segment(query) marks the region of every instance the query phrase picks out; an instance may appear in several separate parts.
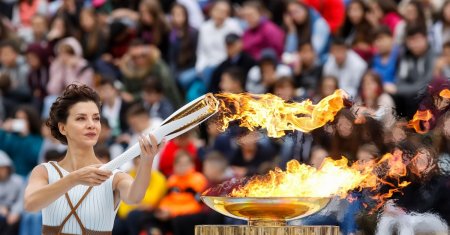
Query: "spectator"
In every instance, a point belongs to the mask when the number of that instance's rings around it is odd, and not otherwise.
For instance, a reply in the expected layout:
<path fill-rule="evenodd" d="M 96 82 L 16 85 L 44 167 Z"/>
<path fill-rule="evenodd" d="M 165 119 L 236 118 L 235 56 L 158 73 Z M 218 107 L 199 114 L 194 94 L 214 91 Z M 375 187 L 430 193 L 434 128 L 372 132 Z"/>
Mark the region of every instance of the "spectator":
<path fill-rule="evenodd" d="M 438 21 L 434 24 L 432 29 L 433 33 L 434 51 L 435 49 L 436 54 L 441 54 L 443 47 L 446 42 L 450 41 L 450 1 L 445 1 L 443 5 L 439 14 Z"/>
<path fill-rule="evenodd" d="M 327 22 L 332 33 L 334 34 L 338 32 L 340 28 L 344 21 L 345 15 L 345 10 L 344 1 L 340 0 L 327 0 L 323 1 L 319 0 L 301 0 L 309 6 L 314 8 Z"/>
<path fill-rule="evenodd" d="M 337 78 L 333 76 L 323 76 L 319 81 L 318 87 L 316 94 L 312 97 L 313 103 L 317 103 L 324 98 L 330 95 L 332 95 L 335 90 L 339 89 L 339 82 Z"/>
<path fill-rule="evenodd" d="M 129 48 L 130 44 L 134 40 L 136 36 L 136 32 L 127 25 L 124 20 L 114 19 L 109 25 L 109 38 L 107 44 L 107 52 L 101 57 L 105 61 L 116 65 L 120 58 L 126 54 Z"/>
<path fill-rule="evenodd" d="M 309 42 L 311 42 L 316 53 L 321 62 L 325 61 L 328 51 L 330 32 L 328 25 L 321 15 L 301 2 L 294 0 L 288 2 L 284 18 L 284 25 L 287 29 L 287 33 L 284 52 L 292 53 L 298 50 L 298 45 Z"/>
<path fill-rule="evenodd" d="M 323 66 L 319 63 L 317 59 L 317 55 L 314 50 L 313 45 L 309 42 L 300 45 L 298 51 L 298 59 L 293 69 L 294 73 L 294 77 L 295 87 L 300 89 L 300 95 L 307 97 L 312 97 L 317 89 L 319 81 L 322 75 Z"/>
<path fill-rule="evenodd" d="M 369 62 L 373 54 L 372 46 L 372 42 L 373 28 L 367 19 L 367 15 L 369 11 L 367 4 L 363 1 L 359 0 L 354 0 L 349 3 L 346 11 L 346 15 L 344 24 L 339 34 L 343 38 L 344 38 L 347 44 L 351 46 L 354 51 L 359 55 L 367 62 Z"/>
<path fill-rule="evenodd" d="M 280 58 L 284 48 L 285 35 L 282 29 L 281 29 L 267 18 L 263 16 L 263 6 L 259 2 L 255 1 L 249 1 L 244 3 L 242 11 L 243 11 L 243 16 L 248 26 L 247 30 L 244 33 L 243 37 L 244 51 L 250 55 L 256 60 L 260 59 L 262 55 L 261 53 L 265 48 L 270 48 L 276 52 L 277 58 Z"/>
<path fill-rule="evenodd" d="M 166 63 L 162 60 L 160 51 L 155 47 L 144 43 L 143 41 L 137 39 L 132 42 L 126 55 L 121 59 L 120 68 L 123 75 L 124 91 L 122 95 L 125 101 L 130 102 L 139 100 L 141 95 L 143 84 L 151 75 L 160 79 L 163 85 L 164 92 L 173 104 L 177 107 L 181 104 L 180 94 L 176 85 L 175 81 L 171 78 L 170 71 Z"/>
<path fill-rule="evenodd" d="M 113 233 L 115 235 L 138 235 L 147 228 L 148 224 L 152 222 L 153 214 L 157 208 L 160 201 L 166 193 L 167 189 L 167 180 L 159 171 L 153 170 L 150 176 L 150 182 L 144 197 L 140 203 L 136 205 L 129 205 L 123 202 L 120 203 L 117 216 L 114 224 Z M 133 158 L 133 167 L 129 173 L 135 179 L 137 168 L 139 165 L 140 158 Z"/>
<path fill-rule="evenodd" d="M 163 149 L 161 151 L 159 162 L 159 169 L 166 177 L 170 177 L 174 172 L 174 167 L 173 169 L 176 153 L 181 150 L 188 152 L 194 159 L 195 164 L 196 162 L 197 169 L 201 169 L 197 166 L 199 162 L 197 158 L 197 148 L 192 137 L 190 132 L 181 135 L 167 142 Z"/>
<path fill-rule="evenodd" d="M 227 161 L 231 159 L 234 152 L 234 142 L 232 138 L 232 134 L 229 132 L 222 132 L 219 130 L 220 126 L 214 119 L 210 119 L 206 121 L 206 131 L 207 133 L 206 142 L 203 146 L 198 149 L 198 153 L 199 159 L 203 161 L 203 168 L 205 168 L 204 161 L 209 153 L 213 152 L 217 152 L 221 154 L 226 157 Z"/>
<path fill-rule="evenodd" d="M 243 47 L 243 43 L 241 37 L 234 33 L 229 33 L 225 38 L 226 47 L 227 53 L 227 57 L 214 71 L 210 85 L 209 91 L 215 93 L 219 92 L 219 82 L 224 72 L 231 67 L 235 67 L 237 66 L 242 69 L 245 76 L 244 79 L 244 84 L 247 77 L 249 71 L 255 64 L 253 58 L 246 53 L 242 51 Z"/>
<path fill-rule="evenodd" d="M 28 86 L 30 87 L 33 99 L 32 100 L 33 105 L 41 112 L 42 111 L 44 99 L 47 95 L 47 91 L 46 87 L 49 80 L 49 55 L 48 51 L 46 47 L 39 43 L 33 43 L 28 46 L 26 55 L 27 61 L 30 67 L 30 71 L 28 75 Z"/>
<path fill-rule="evenodd" d="M 147 80 L 144 84 L 142 98 L 144 105 L 149 112 L 149 116 L 152 118 L 156 118 L 164 120 L 170 116 L 174 111 L 173 105 L 170 102 L 164 95 L 163 87 L 159 79 L 155 78 L 152 78 Z"/>
<path fill-rule="evenodd" d="M 31 26 L 32 34 L 30 40 L 29 38 L 29 43 L 47 43 L 47 35 L 49 30 L 48 21 L 45 15 L 34 15 L 31 19 Z"/>
<path fill-rule="evenodd" d="M 272 49 L 269 48 L 262 51 L 260 56 L 259 63 L 250 69 L 245 87 L 247 91 L 251 93 L 258 94 L 266 93 L 270 87 L 274 84 L 279 77 L 292 75 L 292 71 L 290 67 L 286 65 L 279 63 L 276 52 Z"/>
<path fill-rule="evenodd" d="M 333 42 L 331 48 L 331 52 L 330 56 L 324 66 L 324 75 L 329 76 L 336 76 L 339 80 L 339 87 L 348 93 L 352 97 L 356 97 L 357 93 L 358 85 L 360 82 L 363 75 L 367 68 L 366 62 L 358 55 L 352 50 L 347 47 L 344 40 L 340 38 L 336 38 Z"/>
<path fill-rule="evenodd" d="M 75 82 L 85 84 L 92 87 L 94 84 L 93 71 L 86 60 L 82 57 L 83 53 L 80 43 L 73 37 L 69 37 L 60 41 L 57 46 L 57 56 L 50 66 L 50 78 L 47 87 L 47 92 L 51 95 L 56 96 L 60 94 L 66 86 Z"/>
<path fill-rule="evenodd" d="M 0 220 L 0 231 L 2 231 L 2 234 L 9 235 L 14 235 L 18 234 L 20 222 L 20 217 L 23 210 L 23 197 L 25 186 L 23 179 L 18 175 L 14 173 L 14 168 L 13 164 L 8 155 L 4 152 L 0 150 Z"/>
<path fill-rule="evenodd" d="M 24 59 L 20 54 L 18 46 L 12 41 L 6 41 L 0 44 L 0 73 L 8 76 L 10 80 L 10 85 L 5 95 L 5 97 L 15 104 L 20 103 L 28 102 L 31 96 L 30 86 L 28 86 L 27 77 L 29 69 Z"/>
<path fill-rule="evenodd" d="M 38 164 L 50 161 L 46 158 L 49 157 L 53 159 L 52 156 L 59 155 L 63 156 L 65 154 L 61 154 L 63 153 L 67 150 L 67 146 L 63 144 L 56 139 L 51 134 L 50 128 L 44 123 L 46 122 L 41 122 L 40 132 L 43 139 L 42 146 L 40 149 L 38 160 Z"/>
<path fill-rule="evenodd" d="M 106 34 L 105 36 L 101 27 L 100 29 L 100 23 L 96 20 L 96 16 L 94 10 L 90 8 L 82 8 L 80 15 L 80 28 L 82 33 L 81 35 L 80 42 L 84 53 L 83 57 L 91 63 L 97 60 L 105 53 L 107 44 L 103 43 L 106 41 Z"/>
<path fill-rule="evenodd" d="M 343 109 L 337 114 L 333 124 L 333 126 L 335 133 L 331 138 L 331 145 L 329 151 L 329 157 L 336 159 L 340 159 L 343 155 L 351 162 L 355 161 L 358 148 L 363 142 L 361 135 L 361 125 L 357 125 L 355 122 L 356 118 L 352 112 L 347 109 Z"/>
<path fill-rule="evenodd" d="M 177 3 L 183 5 L 186 9 L 188 13 L 187 15 L 189 24 L 192 28 L 199 29 L 201 25 L 204 21 L 204 16 L 200 5 L 198 1 L 196 0 L 177 0 Z"/>
<path fill-rule="evenodd" d="M 219 0 L 214 2 L 214 3 L 210 10 L 210 19 L 204 22 L 200 28 L 199 33 L 199 37 L 197 51 L 196 71 L 202 78 L 206 87 L 209 87 L 211 76 L 216 66 L 226 59 L 227 55 L 227 51 L 225 45 L 225 36 L 231 33 L 242 34 L 242 30 L 237 20 L 230 18 L 231 7 L 227 0 Z"/>
<path fill-rule="evenodd" d="M 131 130 L 131 135 L 128 133 L 124 133 L 117 137 L 116 141 L 127 146 L 131 146 L 136 143 L 138 143 L 139 136 L 145 134 L 149 134 L 152 130 L 160 125 L 163 120 L 155 118 L 150 118 L 148 111 L 144 108 L 142 104 L 135 104 L 129 108 L 126 113 L 127 124 L 128 124 Z M 126 164 L 122 165 L 121 169 L 126 171 L 130 170 L 132 166 L 131 162 L 127 162 Z"/>
<path fill-rule="evenodd" d="M 170 43 L 169 54 L 169 64 L 174 75 L 178 83 L 183 89 L 186 92 L 197 77 L 195 69 L 196 57 L 196 51 L 198 36 L 198 31 L 195 29 L 189 26 L 188 17 L 188 12 L 185 6 L 177 3 L 172 6 L 171 15 L 172 18 L 171 23 L 172 29 L 169 38 Z"/>
<path fill-rule="evenodd" d="M 378 75 L 372 72 L 367 72 L 362 78 L 360 87 L 358 100 L 361 102 L 361 106 L 357 108 L 358 115 L 368 115 L 383 123 L 386 128 L 390 128 L 395 122 L 395 105 L 393 99 L 388 94 L 383 91 L 382 81 Z"/>
<path fill-rule="evenodd" d="M 140 2 L 139 9 L 139 21 L 137 31 L 137 35 L 144 43 L 155 45 L 159 50 L 164 59 L 167 61 L 167 58 L 169 47 L 168 41 L 169 29 L 168 23 L 162 10 L 160 5 L 160 1 L 154 0 L 145 0 Z"/>
<path fill-rule="evenodd" d="M 261 135 L 257 132 L 251 132 L 237 139 L 239 147 L 235 152 L 230 162 L 231 167 L 235 176 L 238 177 L 251 176 L 257 173 L 262 165 L 267 162 L 271 162 L 275 159 L 276 150 L 272 143 L 267 139 L 260 139 Z"/>
<path fill-rule="evenodd" d="M 422 1 L 416 0 L 412 0 L 405 4 L 404 9 L 403 15 L 404 20 L 404 24 L 402 24 L 404 28 L 399 32 L 400 36 L 398 37 L 401 39 L 400 43 L 404 43 L 404 36 L 407 28 L 416 27 L 421 28 L 425 32 L 427 32 L 427 37 L 428 35 L 431 41 L 432 37 L 432 33 L 431 29 L 432 23 L 431 19 L 426 15 L 426 10 L 425 5 Z"/>
<path fill-rule="evenodd" d="M 399 115 L 411 118 L 417 109 L 418 100 L 416 98 L 418 93 L 425 88 L 426 85 L 432 80 L 432 76 L 434 63 L 434 53 L 427 40 L 427 34 L 422 29 L 415 27 L 407 29 L 406 40 L 406 51 L 401 55 L 399 65 L 395 89 L 391 91 L 395 98 L 397 110 Z"/>
<path fill-rule="evenodd" d="M 106 118 L 110 127 L 112 131 L 112 136 L 115 137 L 124 132 L 128 130 L 128 125 L 126 119 L 126 114 L 127 110 L 130 106 L 130 103 L 127 102 L 120 97 L 120 92 L 117 86 L 118 81 L 114 81 L 110 78 L 102 78 L 99 83 L 96 89 L 98 93 L 102 103 L 101 113 L 102 117 Z"/>
<path fill-rule="evenodd" d="M 174 170 L 174 174 L 168 178 L 167 187 L 168 185 L 168 194 L 162 199 L 154 216 L 159 223 L 153 224 L 153 228 L 157 227 L 164 232 L 165 232 L 175 229 L 170 224 L 170 220 L 182 215 L 186 215 L 199 213 L 202 209 L 202 204 L 195 198 L 206 189 L 207 184 L 207 180 L 203 174 L 195 171 L 195 158 L 188 152 L 180 150 L 176 152 L 176 154 L 173 165 Z"/>
<path fill-rule="evenodd" d="M 375 32 L 374 39 L 374 48 L 376 52 L 373 59 L 371 67 L 381 78 L 383 83 L 384 89 L 389 92 L 392 88 L 396 81 L 396 77 L 398 61 L 399 60 L 400 48 L 394 44 L 394 40 L 391 32 L 386 26 L 382 26 Z"/>
<path fill-rule="evenodd" d="M 402 18 L 398 12 L 396 3 L 392 0 L 376 0 L 370 3 L 370 10 L 367 16 L 369 21 L 373 27 L 377 27 L 380 25 L 384 25 L 388 27 L 391 31 L 396 39 L 396 42 L 401 42 L 401 31 L 403 27 L 404 22 L 402 22 Z"/>
<path fill-rule="evenodd" d="M 33 167 L 37 165 L 39 153 L 42 145 L 42 138 L 40 135 L 40 122 L 38 113 L 33 107 L 27 106 L 20 106 L 15 112 L 14 119 L 6 119 L 0 131 L 0 149 L 6 152 L 10 156 L 11 156 L 17 173 L 22 176 L 27 176 L 33 168 Z M 22 147 L 26 145 L 26 148 Z"/>
<path fill-rule="evenodd" d="M 220 91 L 226 93 L 239 94 L 244 92 L 244 83 L 245 79 L 244 72 L 238 67 L 231 67 L 224 71 L 221 78 L 219 85 L 220 89 Z"/>
<path fill-rule="evenodd" d="M 436 57 L 436 62 L 434 68 L 433 77 L 439 77 L 450 78 L 450 40 L 443 45 L 442 55 L 437 58 Z"/>

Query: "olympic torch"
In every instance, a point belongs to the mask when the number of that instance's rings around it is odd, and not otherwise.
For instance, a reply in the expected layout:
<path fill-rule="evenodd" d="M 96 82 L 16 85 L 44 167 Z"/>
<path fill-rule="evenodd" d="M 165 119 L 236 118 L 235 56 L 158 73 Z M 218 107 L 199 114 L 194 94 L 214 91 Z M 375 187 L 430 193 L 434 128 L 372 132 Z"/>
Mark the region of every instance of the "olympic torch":
<path fill-rule="evenodd" d="M 197 126 L 212 116 L 218 111 L 219 101 L 210 93 L 208 93 L 183 106 L 162 122 L 160 126 L 150 133 L 155 136 L 158 143 L 159 144 L 163 139 L 168 140 L 172 139 L 188 131 Z M 140 147 L 138 143 L 136 143 L 119 156 L 102 166 L 101 169 L 112 170 L 116 169 L 125 163 L 140 155 Z"/>

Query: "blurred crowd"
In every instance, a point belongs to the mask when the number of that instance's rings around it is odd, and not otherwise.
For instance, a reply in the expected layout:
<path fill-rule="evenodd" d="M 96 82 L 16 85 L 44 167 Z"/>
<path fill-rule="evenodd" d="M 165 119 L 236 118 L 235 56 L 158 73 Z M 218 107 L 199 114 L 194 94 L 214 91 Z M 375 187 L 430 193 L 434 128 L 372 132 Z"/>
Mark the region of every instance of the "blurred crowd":
<path fill-rule="evenodd" d="M 294 131 L 279 139 L 270 138 L 261 131 L 247 131 L 235 124 L 223 133 L 213 118 L 193 131 L 167 142 L 156 159 L 148 193 L 139 205 L 120 204 L 113 234 L 194 234 L 194 226 L 200 224 L 237 224 L 241 222 L 217 214 L 201 203 L 199 196 L 204 190 L 228 179 L 263 174 L 276 167 L 285 168 L 286 163 L 293 159 L 318 168 L 325 157 L 337 159 L 344 155 L 351 161 L 377 161 L 385 153 L 399 153 L 408 168 L 405 179 L 412 184 L 401 194 L 394 194 L 395 205 L 387 206 L 383 212 L 368 215 L 363 208 L 370 204 L 370 192 L 354 192 L 355 203 L 335 199 L 324 213 L 297 222 L 297 224 L 338 224 L 343 234 L 373 234 L 403 223 L 403 228 L 414 229 L 411 212 L 432 220 L 450 222 L 450 97 L 442 92 L 450 88 L 450 1 L 440 0 L 229 0 L 1 0 L 0 5 L 0 234 L 41 234 L 41 213 L 28 213 L 23 210 L 23 190 L 30 171 L 38 164 L 63 158 L 66 147 L 53 138 L 45 124 L 52 103 L 69 83 L 83 83 L 95 88 L 102 100 L 102 132 L 95 148 L 97 156 L 107 163 L 137 141 L 139 135 L 150 131 L 182 105 L 206 93 L 273 93 L 291 103 L 309 99 L 316 103 L 338 89 L 344 89 L 354 106 L 341 110 L 332 122 L 310 133 Z M 418 123 L 420 135 L 408 124 L 417 110 L 431 112 L 432 118 Z M 135 175 L 137 158 L 120 169 Z"/>

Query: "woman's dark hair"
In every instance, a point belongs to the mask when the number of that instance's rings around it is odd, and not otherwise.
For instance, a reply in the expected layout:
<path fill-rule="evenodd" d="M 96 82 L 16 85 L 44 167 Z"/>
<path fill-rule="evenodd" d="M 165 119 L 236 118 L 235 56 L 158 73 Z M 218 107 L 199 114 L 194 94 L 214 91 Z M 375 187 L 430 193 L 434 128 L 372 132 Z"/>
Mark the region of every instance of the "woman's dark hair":
<path fill-rule="evenodd" d="M 145 25 L 145 23 L 140 20 L 138 30 L 139 34 L 146 30 L 150 30 L 152 35 L 152 44 L 159 46 L 165 40 L 164 36 L 169 30 L 169 28 L 163 11 L 160 4 L 158 0 L 143 0 L 140 4 L 144 6 L 152 17 L 153 21 L 152 25 Z"/>
<path fill-rule="evenodd" d="M 28 124 L 30 134 L 39 135 L 40 135 L 41 131 L 41 120 L 38 111 L 35 107 L 27 105 L 23 105 L 23 106 L 18 107 L 15 113 L 21 111 L 25 113 L 27 118 L 26 119 L 26 120 Z"/>
<path fill-rule="evenodd" d="M 357 25 L 352 25 L 352 24 L 348 15 L 349 11 L 349 7 L 348 6 L 346 12 L 345 16 L 345 20 L 340 32 L 339 35 L 340 36 L 346 39 L 354 32 L 354 37 L 353 42 L 364 42 L 371 43 L 372 41 L 372 33 L 373 29 L 371 25 L 368 21 L 366 17 L 366 15 L 369 11 L 369 7 L 368 6 L 364 1 L 360 0 L 353 0 L 348 4 L 358 4 L 363 10 L 363 16 L 361 22 Z"/>
<path fill-rule="evenodd" d="M 376 0 L 375 2 L 380 8 L 383 13 L 383 14 L 394 13 L 398 14 L 397 5 L 395 1 L 393 0 Z"/>
<path fill-rule="evenodd" d="M 170 35 L 171 41 L 178 37 L 181 41 L 178 55 L 174 55 L 176 62 L 177 67 L 181 69 L 185 68 L 194 64 L 195 64 L 196 55 L 197 33 L 195 30 L 190 27 L 189 22 L 189 14 L 187 8 L 183 5 L 179 3 L 174 3 L 171 9 L 177 8 L 177 7 L 181 9 L 185 17 L 185 21 L 180 29 L 174 29 Z"/>
<path fill-rule="evenodd" d="M 372 79 L 377 83 L 378 88 L 377 93 L 377 97 L 379 97 L 383 92 L 383 85 L 381 77 L 376 73 L 373 71 L 368 70 L 363 76 L 360 83 L 359 88 L 359 92 L 362 100 L 365 105 L 367 94 L 365 94 L 362 87 L 365 80 L 368 79 L 367 77 L 371 77 L 369 78 Z"/>
<path fill-rule="evenodd" d="M 413 22 L 407 22 L 407 25 L 416 25 L 422 28 L 423 28 L 424 31 L 427 31 L 427 20 L 425 14 L 425 10 L 424 12 L 425 7 L 423 3 L 421 1 L 417 0 L 413 0 L 408 3 L 408 4 L 412 5 L 416 10 L 418 15 L 417 14 L 418 18 Z"/>
<path fill-rule="evenodd" d="M 439 20 L 441 20 L 443 22 L 444 26 L 450 26 L 450 18 L 449 20 L 445 19 L 445 15 L 444 14 L 446 6 L 447 8 L 450 4 L 450 0 L 446 0 L 442 6 L 441 10 L 439 14 Z"/>
<path fill-rule="evenodd" d="M 289 4 L 295 4 L 299 6 L 305 10 L 306 12 L 306 19 L 300 26 L 297 22 L 293 21 L 296 29 L 299 44 L 300 43 L 305 43 L 310 41 L 312 37 L 312 25 L 310 11 L 309 7 L 305 4 L 301 2 L 294 0 L 289 0 L 286 5 L 285 12 L 287 12 Z"/>
<path fill-rule="evenodd" d="M 58 97 L 51 107 L 50 112 L 49 118 L 45 124 L 50 128 L 52 136 L 64 144 L 67 144 L 67 138 L 61 134 L 59 130 L 58 123 L 66 123 L 70 108 L 74 105 L 80 102 L 86 102 L 90 101 L 95 103 L 100 110 L 101 105 L 100 98 L 96 92 L 91 88 L 86 85 L 82 84 L 69 84 L 65 89 L 62 95 Z"/>

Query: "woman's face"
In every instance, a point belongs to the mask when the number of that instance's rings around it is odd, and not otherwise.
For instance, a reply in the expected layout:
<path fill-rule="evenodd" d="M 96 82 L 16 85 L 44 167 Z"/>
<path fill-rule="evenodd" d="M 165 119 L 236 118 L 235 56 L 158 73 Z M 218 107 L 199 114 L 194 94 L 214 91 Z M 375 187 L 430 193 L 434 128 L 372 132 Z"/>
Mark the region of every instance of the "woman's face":
<path fill-rule="evenodd" d="M 365 14 L 363 7 L 358 3 L 356 2 L 354 2 L 349 5 L 347 12 L 348 17 L 350 21 L 353 25 L 357 25 L 362 22 L 362 21 L 365 16 L 364 14 Z"/>
<path fill-rule="evenodd" d="M 382 10 L 378 4 L 379 3 L 374 2 L 370 4 L 370 11 L 377 20 L 379 20 L 383 18 L 384 14 Z"/>
<path fill-rule="evenodd" d="M 337 88 L 336 84 L 334 80 L 330 78 L 326 78 L 323 82 L 321 88 L 321 92 L 323 96 L 328 96 L 333 94 L 333 93 Z"/>
<path fill-rule="evenodd" d="M 139 13 L 142 24 L 143 22 L 146 25 L 152 25 L 154 22 L 154 18 L 150 12 L 150 8 L 149 10 L 148 7 L 143 4 L 142 3 L 139 7 Z"/>
<path fill-rule="evenodd" d="M 300 5 L 295 3 L 291 3 L 288 5 L 288 9 L 287 9 L 289 14 L 292 18 L 294 20 L 295 24 L 300 25 L 304 24 L 307 20 L 308 14 L 307 9 Z"/>
<path fill-rule="evenodd" d="M 364 76 L 362 86 L 362 90 L 366 98 L 376 98 L 378 90 L 380 89 L 378 86 L 377 82 L 375 80 L 370 74 Z"/>
<path fill-rule="evenodd" d="M 413 23 L 417 20 L 419 15 L 418 10 L 413 4 L 407 4 L 404 10 L 404 16 L 403 14 L 404 19 L 408 22 Z"/>
<path fill-rule="evenodd" d="M 260 12 L 256 8 L 248 6 L 247 6 L 243 8 L 243 16 L 244 20 L 248 23 L 249 28 L 254 28 L 258 26 L 260 22 L 261 16 Z"/>
<path fill-rule="evenodd" d="M 175 6 L 172 10 L 171 12 L 172 16 L 172 22 L 174 26 L 178 27 L 182 27 L 185 23 L 187 19 L 185 18 L 187 18 L 183 9 L 179 6 Z"/>
<path fill-rule="evenodd" d="M 72 106 L 69 110 L 69 114 L 65 124 L 61 123 L 59 124 L 60 132 L 65 135 L 69 144 L 74 143 L 79 146 L 93 147 L 97 142 L 101 129 L 100 117 L 99 110 L 97 106 L 94 102 L 90 101 L 84 102 L 79 102 Z"/>
<path fill-rule="evenodd" d="M 81 27 L 84 31 L 88 32 L 93 30 L 95 25 L 95 20 L 96 22 L 94 15 L 90 13 L 92 12 L 86 11 L 82 11 L 80 17 L 80 23 Z"/>
<path fill-rule="evenodd" d="M 342 137 L 347 137 L 351 135 L 353 128 L 353 123 L 345 117 L 343 116 L 340 116 L 336 125 L 338 134 Z"/>

